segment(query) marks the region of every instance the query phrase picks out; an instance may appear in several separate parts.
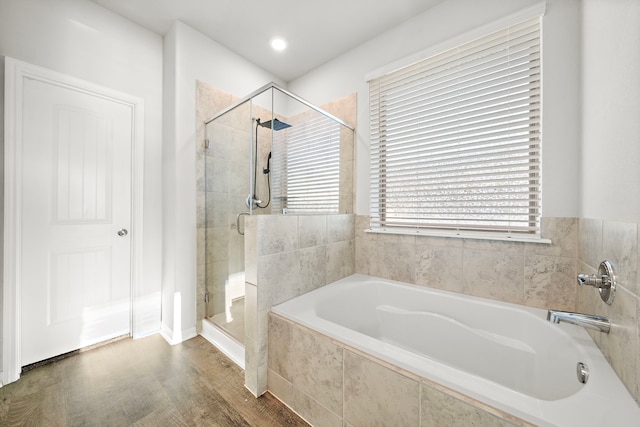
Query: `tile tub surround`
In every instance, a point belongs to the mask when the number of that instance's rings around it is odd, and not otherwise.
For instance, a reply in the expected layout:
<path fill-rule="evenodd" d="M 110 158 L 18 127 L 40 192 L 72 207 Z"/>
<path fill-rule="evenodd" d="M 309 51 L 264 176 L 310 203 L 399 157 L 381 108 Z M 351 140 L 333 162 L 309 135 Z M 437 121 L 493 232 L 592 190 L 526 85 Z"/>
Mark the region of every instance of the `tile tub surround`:
<path fill-rule="evenodd" d="M 245 323 L 245 385 L 256 397 L 267 391 L 267 356 L 268 318 L 270 307 L 355 273 L 355 214 L 337 214 L 333 215 L 262 215 L 247 217 L 245 221 L 245 258 L 246 270 Z"/>
<path fill-rule="evenodd" d="M 366 233 L 365 229 L 369 228 L 369 216 L 358 215 L 356 219 L 356 272 L 399 281 L 544 309 L 575 310 L 578 219 L 574 218 L 542 218 L 541 225 L 543 237 L 553 240 L 551 244 L 543 244 L 421 236 Z"/>
<path fill-rule="evenodd" d="M 577 292 L 576 311 L 607 316 L 613 325 L 610 334 L 590 333 L 596 343 L 619 377 L 640 406 L 640 255 L 639 247 L 640 241 L 640 224 L 596 219 L 581 218 L 579 222 L 579 232 L 578 269 L 579 273 L 595 274 L 602 259 L 607 259 L 612 262 L 617 276 L 617 289 L 615 299 L 612 305 L 608 305 L 601 300 L 596 289 L 591 287 L 579 288 Z"/>
<path fill-rule="evenodd" d="M 356 272 L 456 292 L 545 309 L 550 308 L 608 316 L 612 322 L 612 332 L 608 334 L 592 333 L 592 337 L 635 400 L 640 403 L 640 224 L 582 218 L 542 217 L 542 235 L 553 241 L 550 245 L 419 236 L 389 235 L 363 232 L 369 227 L 369 216 L 357 215 L 356 220 Z M 615 302 L 610 306 L 602 302 L 597 291 L 592 287 L 579 288 L 575 281 L 578 273 L 596 273 L 600 262 L 605 259 L 612 261 L 620 280 Z"/>
<path fill-rule="evenodd" d="M 420 377 L 388 364 L 273 313 L 269 314 L 269 363 L 268 367 L 269 391 L 312 425 L 325 426 L 367 426 L 371 425 L 430 426 L 440 425 L 455 426 L 531 426 L 527 422 Z"/>

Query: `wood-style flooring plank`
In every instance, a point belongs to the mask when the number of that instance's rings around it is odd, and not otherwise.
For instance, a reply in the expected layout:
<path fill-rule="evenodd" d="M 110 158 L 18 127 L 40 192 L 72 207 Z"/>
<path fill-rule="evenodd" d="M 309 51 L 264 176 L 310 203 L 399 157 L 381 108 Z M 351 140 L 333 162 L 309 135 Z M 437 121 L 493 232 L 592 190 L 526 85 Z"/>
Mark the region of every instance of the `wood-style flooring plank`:
<path fill-rule="evenodd" d="M 203 338 L 197 337 L 172 347 L 158 335 L 137 340 L 125 339 L 37 367 L 23 374 L 20 380 L 0 388 L 0 426 L 164 426 L 172 427 L 205 426 L 241 427 L 246 426 L 308 426 L 304 421 L 269 394 L 256 400 L 243 385 L 244 372 Z"/>

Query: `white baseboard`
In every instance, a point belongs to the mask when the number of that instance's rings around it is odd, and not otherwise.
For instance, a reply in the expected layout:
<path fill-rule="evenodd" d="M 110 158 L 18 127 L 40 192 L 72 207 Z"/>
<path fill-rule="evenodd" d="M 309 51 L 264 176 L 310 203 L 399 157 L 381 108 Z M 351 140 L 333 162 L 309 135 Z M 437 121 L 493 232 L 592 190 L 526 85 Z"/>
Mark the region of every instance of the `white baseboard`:
<path fill-rule="evenodd" d="M 165 325 L 162 325 L 160 332 L 161 336 L 171 345 L 175 345 L 192 338 L 197 336 L 196 328 L 194 327 L 188 329 L 181 332 L 179 336 L 176 336 L 173 330 Z"/>

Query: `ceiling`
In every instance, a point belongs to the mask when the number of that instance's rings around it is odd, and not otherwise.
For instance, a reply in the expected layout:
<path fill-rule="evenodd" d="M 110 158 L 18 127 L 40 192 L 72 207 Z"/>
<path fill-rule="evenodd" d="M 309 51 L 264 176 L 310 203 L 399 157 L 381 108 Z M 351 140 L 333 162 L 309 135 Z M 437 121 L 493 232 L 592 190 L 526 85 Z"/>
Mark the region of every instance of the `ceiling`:
<path fill-rule="evenodd" d="M 443 0 L 272 0 L 268 1 L 260 0 L 92 0 L 104 7 L 156 33 L 164 35 L 176 20 L 181 21 L 286 82 L 291 81 L 326 62 L 425 11 Z M 283 52 L 273 51 L 269 45 L 269 38 L 279 35 L 287 40 L 288 48 Z"/>

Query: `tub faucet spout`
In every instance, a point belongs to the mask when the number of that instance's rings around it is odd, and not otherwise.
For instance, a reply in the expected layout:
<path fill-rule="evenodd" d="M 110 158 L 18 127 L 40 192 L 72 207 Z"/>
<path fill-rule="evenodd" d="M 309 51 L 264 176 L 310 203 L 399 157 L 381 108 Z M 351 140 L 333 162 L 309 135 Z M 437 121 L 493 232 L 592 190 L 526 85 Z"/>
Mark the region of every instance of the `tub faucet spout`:
<path fill-rule="evenodd" d="M 563 322 L 581 326 L 590 329 L 609 334 L 610 330 L 610 322 L 608 318 L 601 316 L 553 310 L 548 310 L 547 320 L 553 323 L 558 323 Z"/>

